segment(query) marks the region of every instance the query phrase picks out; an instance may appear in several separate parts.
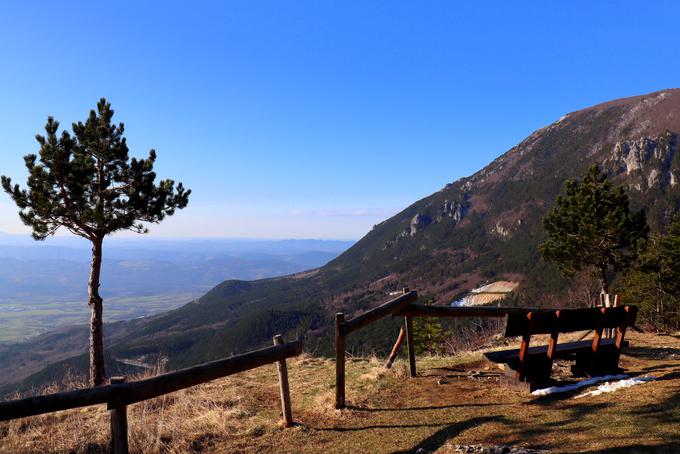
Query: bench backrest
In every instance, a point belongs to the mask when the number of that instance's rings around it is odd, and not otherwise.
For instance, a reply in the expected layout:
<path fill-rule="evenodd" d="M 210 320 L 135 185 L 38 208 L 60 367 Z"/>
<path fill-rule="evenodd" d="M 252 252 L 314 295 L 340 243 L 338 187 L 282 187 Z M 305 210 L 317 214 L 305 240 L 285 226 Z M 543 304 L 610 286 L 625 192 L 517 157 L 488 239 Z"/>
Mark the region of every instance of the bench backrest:
<path fill-rule="evenodd" d="M 598 331 L 607 328 L 621 328 L 635 325 L 637 306 L 620 306 L 614 307 L 550 310 L 545 310 L 522 313 L 509 314 L 505 333 L 505 337 L 528 336 L 536 334 L 542 334 L 563 333 L 588 330 L 594 330 Z"/>

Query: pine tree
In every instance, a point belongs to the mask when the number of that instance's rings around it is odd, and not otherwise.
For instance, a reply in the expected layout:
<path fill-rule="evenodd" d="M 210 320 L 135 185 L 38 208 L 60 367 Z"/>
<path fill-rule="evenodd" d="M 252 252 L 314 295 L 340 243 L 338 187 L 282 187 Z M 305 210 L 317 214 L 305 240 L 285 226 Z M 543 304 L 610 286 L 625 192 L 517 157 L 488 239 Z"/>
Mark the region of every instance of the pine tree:
<path fill-rule="evenodd" d="M 640 306 L 642 317 L 656 327 L 665 328 L 680 328 L 680 213 L 671 223 L 666 234 L 662 236 L 658 235 L 650 239 L 648 248 L 640 257 L 635 267 L 628 272 L 623 278 L 621 291 L 626 301 L 633 301 Z"/>
<path fill-rule="evenodd" d="M 102 319 L 103 301 L 99 294 L 103 240 L 109 234 L 124 230 L 145 234 L 148 230 L 143 223 L 157 223 L 187 205 L 191 191 L 169 179 L 155 183 L 156 175 L 152 169 L 157 155 L 152 149 L 146 159 L 129 159 L 123 124 L 114 125 L 111 121 L 114 113 L 110 104 L 103 98 L 97 103 L 97 111 L 91 110 L 85 123 L 79 122 L 72 125 L 72 135 L 65 131 L 58 136 L 59 123 L 49 116 L 45 127 L 46 135 L 35 136 L 40 146 L 39 155 L 29 154 L 23 158 L 29 173 L 26 190 L 14 185 L 9 177 L 2 175 L 2 186 L 20 209 L 19 215 L 24 224 L 31 227 L 34 240 L 43 240 L 61 228 L 89 240 L 92 244 L 91 269 L 88 284 L 88 303 L 91 310 L 89 349 L 90 363 L 90 384 L 95 387 L 105 382 Z"/>
<path fill-rule="evenodd" d="M 577 271 L 588 269 L 599 279 L 602 293 L 609 293 L 608 270 L 621 271 L 631 266 L 645 246 L 649 229 L 643 209 L 631 215 L 628 197 L 622 187 L 613 188 L 606 175 L 594 164 L 580 180 L 577 179 L 566 181 L 566 194 L 558 197 L 554 206 L 542 221 L 549 238 L 539 246 L 540 255 L 547 261 L 555 262 L 564 274 L 570 275 Z"/>
<path fill-rule="evenodd" d="M 450 336 L 450 332 L 444 329 L 438 319 L 430 317 L 416 318 L 413 323 L 414 329 L 414 342 L 416 354 L 429 353 L 442 353 L 444 349 L 444 341 Z"/>

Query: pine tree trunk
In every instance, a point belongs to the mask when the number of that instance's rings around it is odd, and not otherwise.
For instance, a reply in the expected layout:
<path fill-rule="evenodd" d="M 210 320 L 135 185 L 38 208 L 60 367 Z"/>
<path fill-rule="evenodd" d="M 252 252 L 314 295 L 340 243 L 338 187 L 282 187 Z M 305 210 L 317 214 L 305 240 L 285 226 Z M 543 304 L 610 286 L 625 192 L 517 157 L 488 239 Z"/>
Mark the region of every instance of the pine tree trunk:
<path fill-rule="evenodd" d="M 105 378 L 103 346 L 103 309 L 102 305 L 103 301 L 99 294 L 100 278 L 102 258 L 102 247 L 103 239 L 99 238 L 93 241 L 92 252 L 92 258 L 90 275 L 88 285 L 88 301 L 91 311 L 90 329 L 89 350 L 89 364 L 90 386 L 99 386 L 104 384 Z"/>
<path fill-rule="evenodd" d="M 600 276 L 601 294 L 605 295 L 609 293 L 608 283 L 606 273 L 606 268 L 604 267 L 599 268 Z"/>

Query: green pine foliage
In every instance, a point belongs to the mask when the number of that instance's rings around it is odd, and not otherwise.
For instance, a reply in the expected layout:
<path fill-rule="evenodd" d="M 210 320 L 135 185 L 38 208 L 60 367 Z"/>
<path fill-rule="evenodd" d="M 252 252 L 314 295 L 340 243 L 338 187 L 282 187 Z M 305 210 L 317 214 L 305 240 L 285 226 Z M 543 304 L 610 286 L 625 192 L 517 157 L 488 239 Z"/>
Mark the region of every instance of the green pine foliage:
<path fill-rule="evenodd" d="M 576 272 L 585 269 L 591 270 L 600 281 L 603 294 L 608 292 L 609 281 L 607 274 L 608 270 L 621 271 L 630 267 L 644 248 L 649 231 L 644 210 L 631 213 L 627 194 L 621 186 L 613 188 L 604 172 L 594 164 L 581 179 L 573 179 L 566 182 L 566 193 L 558 197 L 553 207 L 542 220 L 549 239 L 539 245 L 539 251 L 544 260 L 555 263 L 565 275 L 571 275 Z"/>
<path fill-rule="evenodd" d="M 413 321 L 413 330 L 414 346 L 416 354 L 428 353 L 433 354 L 441 354 L 444 350 L 444 341 L 452 334 L 445 329 L 437 318 L 429 317 L 423 318 L 415 318 Z"/>
<path fill-rule="evenodd" d="M 657 235 L 650 239 L 648 248 L 641 256 L 634 268 L 624 276 L 620 290 L 625 301 L 633 302 L 640 306 L 642 318 L 654 327 L 662 329 L 680 329 L 680 215 L 676 215 L 675 219 L 670 225 L 665 235 Z"/>
<path fill-rule="evenodd" d="M 147 233 L 144 223 L 157 223 L 187 206 L 191 191 L 169 179 L 155 183 L 156 175 L 152 169 L 157 155 L 152 149 L 146 159 L 129 158 L 123 124 L 113 125 L 111 104 L 102 98 L 85 122 L 72 123 L 72 134 L 66 131 L 58 135 L 59 123 L 49 116 L 45 128 L 46 136 L 37 135 L 36 139 L 40 147 L 39 154 L 28 154 L 23 158 L 28 172 L 27 189 L 23 189 L 6 176 L 1 177 L 2 186 L 20 209 L 19 215 L 24 224 L 31 227 L 34 239 L 43 240 L 63 228 L 92 242 L 92 263 L 88 286 L 88 303 L 92 312 L 90 324 L 90 383 L 95 387 L 104 383 L 103 330 L 102 299 L 99 294 L 103 239 L 116 231 L 128 230 L 138 233 Z"/>

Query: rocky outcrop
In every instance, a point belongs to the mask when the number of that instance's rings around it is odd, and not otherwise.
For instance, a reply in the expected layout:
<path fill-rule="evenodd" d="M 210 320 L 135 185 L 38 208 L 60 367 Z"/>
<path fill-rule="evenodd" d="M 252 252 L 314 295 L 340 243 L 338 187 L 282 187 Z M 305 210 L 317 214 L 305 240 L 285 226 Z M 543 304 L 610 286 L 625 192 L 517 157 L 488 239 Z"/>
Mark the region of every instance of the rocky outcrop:
<path fill-rule="evenodd" d="M 446 222 L 453 228 L 464 219 L 468 211 L 469 203 L 464 199 L 460 201 L 452 201 L 445 199 L 437 209 L 432 210 L 432 204 L 428 205 L 429 210 L 417 213 L 411 218 L 408 228 L 404 229 L 393 238 L 389 240 L 383 245 L 382 250 L 384 251 L 400 240 L 407 238 L 412 238 L 431 225 Z M 429 214 L 434 211 L 435 214 Z"/>
<path fill-rule="evenodd" d="M 657 137 L 642 137 L 638 139 L 616 143 L 611 157 L 604 162 L 604 166 L 610 170 L 614 175 L 627 175 L 627 183 L 629 188 L 643 191 L 658 186 L 662 188 L 666 186 L 676 186 L 678 178 L 672 171 L 671 164 L 676 153 L 677 143 L 677 135 L 670 133 Z"/>
<path fill-rule="evenodd" d="M 411 237 L 415 236 L 417 232 L 423 229 L 432 223 L 432 219 L 429 215 L 425 214 L 416 214 L 412 219 L 410 223 L 410 235 Z"/>
<path fill-rule="evenodd" d="M 441 209 L 435 220 L 437 222 L 442 222 L 446 218 L 450 218 L 454 225 L 462 221 L 467 211 L 467 204 L 455 201 L 451 201 L 445 200 Z"/>

